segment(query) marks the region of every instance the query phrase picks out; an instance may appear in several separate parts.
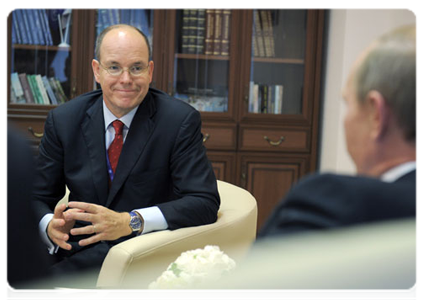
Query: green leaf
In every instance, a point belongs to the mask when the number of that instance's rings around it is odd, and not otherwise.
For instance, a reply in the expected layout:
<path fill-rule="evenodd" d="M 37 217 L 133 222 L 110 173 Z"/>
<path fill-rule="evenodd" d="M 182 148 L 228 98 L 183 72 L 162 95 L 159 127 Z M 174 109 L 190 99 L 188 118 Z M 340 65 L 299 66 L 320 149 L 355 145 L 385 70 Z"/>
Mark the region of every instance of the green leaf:
<path fill-rule="evenodd" d="M 178 267 L 176 263 L 172 263 L 170 269 L 178 278 L 181 272 L 182 272 Z"/>

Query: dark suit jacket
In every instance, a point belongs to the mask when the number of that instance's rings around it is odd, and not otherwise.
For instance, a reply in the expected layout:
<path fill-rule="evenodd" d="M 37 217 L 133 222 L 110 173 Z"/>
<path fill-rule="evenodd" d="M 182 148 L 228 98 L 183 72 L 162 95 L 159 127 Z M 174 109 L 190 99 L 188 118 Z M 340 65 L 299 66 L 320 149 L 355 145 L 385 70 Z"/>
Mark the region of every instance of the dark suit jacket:
<path fill-rule="evenodd" d="M 36 211 L 39 220 L 46 214 L 52 212 L 56 203 L 64 196 L 66 184 L 70 191 L 69 201 L 83 201 L 102 205 L 116 211 L 125 211 L 157 205 L 163 213 L 170 229 L 211 223 L 216 221 L 220 202 L 215 177 L 202 143 L 201 120 L 200 113 L 184 102 L 177 100 L 158 90 L 150 89 L 135 115 L 125 141 L 112 185 L 109 191 L 106 158 L 104 121 L 102 103 L 102 91 L 98 90 L 82 95 L 50 111 L 45 124 L 44 136 L 40 145 L 34 192 Z M 71 237 L 77 241 L 83 237 Z"/>
<path fill-rule="evenodd" d="M 260 237 L 293 233 L 316 229 L 325 229 L 378 221 L 410 217 L 416 217 L 416 172 L 412 171 L 392 183 L 386 183 L 374 178 L 346 176 L 329 174 L 319 175 L 312 175 L 302 180 L 289 192 L 285 198 L 276 208 L 259 233 Z"/>
<path fill-rule="evenodd" d="M 38 228 L 33 211 L 30 206 L 31 192 L 30 187 L 32 184 L 34 171 L 33 154 L 25 136 L 21 132 L 9 125 L 7 135 L 7 149 L 8 153 L 7 168 L 7 252 L 7 273 L 9 284 L 14 288 L 26 288 L 26 286 L 46 275 L 46 267 L 49 263 L 48 256 L 38 236 Z"/>

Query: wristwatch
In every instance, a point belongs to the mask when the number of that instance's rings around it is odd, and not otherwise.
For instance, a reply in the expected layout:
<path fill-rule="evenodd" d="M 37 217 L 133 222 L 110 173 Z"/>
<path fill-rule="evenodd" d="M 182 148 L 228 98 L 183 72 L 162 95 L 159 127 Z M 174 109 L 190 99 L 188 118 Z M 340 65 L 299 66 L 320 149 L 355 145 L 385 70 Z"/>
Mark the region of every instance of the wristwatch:
<path fill-rule="evenodd" d="M 131 227 L 132 231 L 137 233 L 141 233 L 142 223 L 142 218 L 138 212 L 132 211 L 130 213 L 129 211 L 130 217 L 130 221 L 129 226 Z"/>

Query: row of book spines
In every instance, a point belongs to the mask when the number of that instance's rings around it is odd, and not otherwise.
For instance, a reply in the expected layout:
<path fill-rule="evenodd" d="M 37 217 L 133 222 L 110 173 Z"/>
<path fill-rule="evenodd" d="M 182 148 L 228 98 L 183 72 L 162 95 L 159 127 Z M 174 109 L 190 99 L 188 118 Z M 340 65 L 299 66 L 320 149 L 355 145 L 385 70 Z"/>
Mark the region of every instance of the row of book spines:
<path fill-rule="evenodd" d="M 230 25 L 231 15 L 231 10 L 208 9 L 206 10 L 183 10 L 182 31 L 182 53 L 214 55 L 229 56 Z"/>
<path fill-rule="evenodd" d="M 58 79 L 53 77 L 48 78 L 39 74 L 11 73 L 11 103 L 25 103 L 55 105 L 62 104 L 68 100 Z"/>
<path fill-rule="evenodd" d="M 149 26 L 147 16 L 147 11 L 143 9 L 98 9 L 97 28 L 97 36 L 106 28 L 112 25 L 121 24 L 126 24 L 131 25 L 139 29 L 148 37 L 150 37 Z"/>
<path fill-rule="evenodd" d="M 253 39 L 253 56 L 260 57 L 275 57 L 274 33 L 273 28 L 272 14 L 270 10 L 255 10 L 254 13 Z"/>
<path fill-rule="evenodd" d="M 45 9 L 17 9 L 12 12 L 12 43 L 17 44 L 24 44 L 45 45 L 49 46 L 53 45 L 53 41 L 50 28 L 47 14 Z"/>
<path fill-rule="evenodd" d="M 275 85 L 257 84 L 253 82 L 250 82 L 249 110 L 249 112 L 256 113 L 262 113 L 281 114 L 283 105 L 283 85 Z"/>

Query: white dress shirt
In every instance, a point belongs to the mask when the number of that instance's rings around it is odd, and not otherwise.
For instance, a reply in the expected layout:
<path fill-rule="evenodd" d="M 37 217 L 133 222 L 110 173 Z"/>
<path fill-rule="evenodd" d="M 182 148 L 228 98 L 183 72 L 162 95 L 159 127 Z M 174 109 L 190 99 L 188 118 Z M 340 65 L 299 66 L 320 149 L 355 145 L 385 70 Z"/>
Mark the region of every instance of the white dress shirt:
<path fill-rule="evenodd" d="M 412 171 L 416 170 L 416 163 L 415 161 L 411 161 L 399 165 L 392 168 L 387 171 L 380 176 L 380 179 L 385 182 L 393 182 L 395 181 L 406 174 Z"/>
<path fill-rule="evenodd" d="M 122 117 L 120 118 L 116 118 L 113 114 L 107 107 L 103 100 L 103 109 L 105 132 L 105 140 L 106 152 L 113 140 L 115 135 L 115 131 L 111 123 L 118 119 L 124 124 L 123 135 L 123 142 L 125 142 L 127 134 L 134 116 L 138 108 L 138 106 Z M 133 209 L 136 211 L 144 218 L 144 226 L 142 234 L 148 233 L 154 231 L 164 230 L 168 228 L 168 224 L 158 206 L 148 207 L 149 208 Z M 59 247 L 52 243 L 47 234 L 47 227 L 49 223 L 53 218 L 53 214 L 46 214 L 39 223 L 39 228 L 43 241 L 48 247 L 49 253 L 53 254 L 57 252 Z"/>

